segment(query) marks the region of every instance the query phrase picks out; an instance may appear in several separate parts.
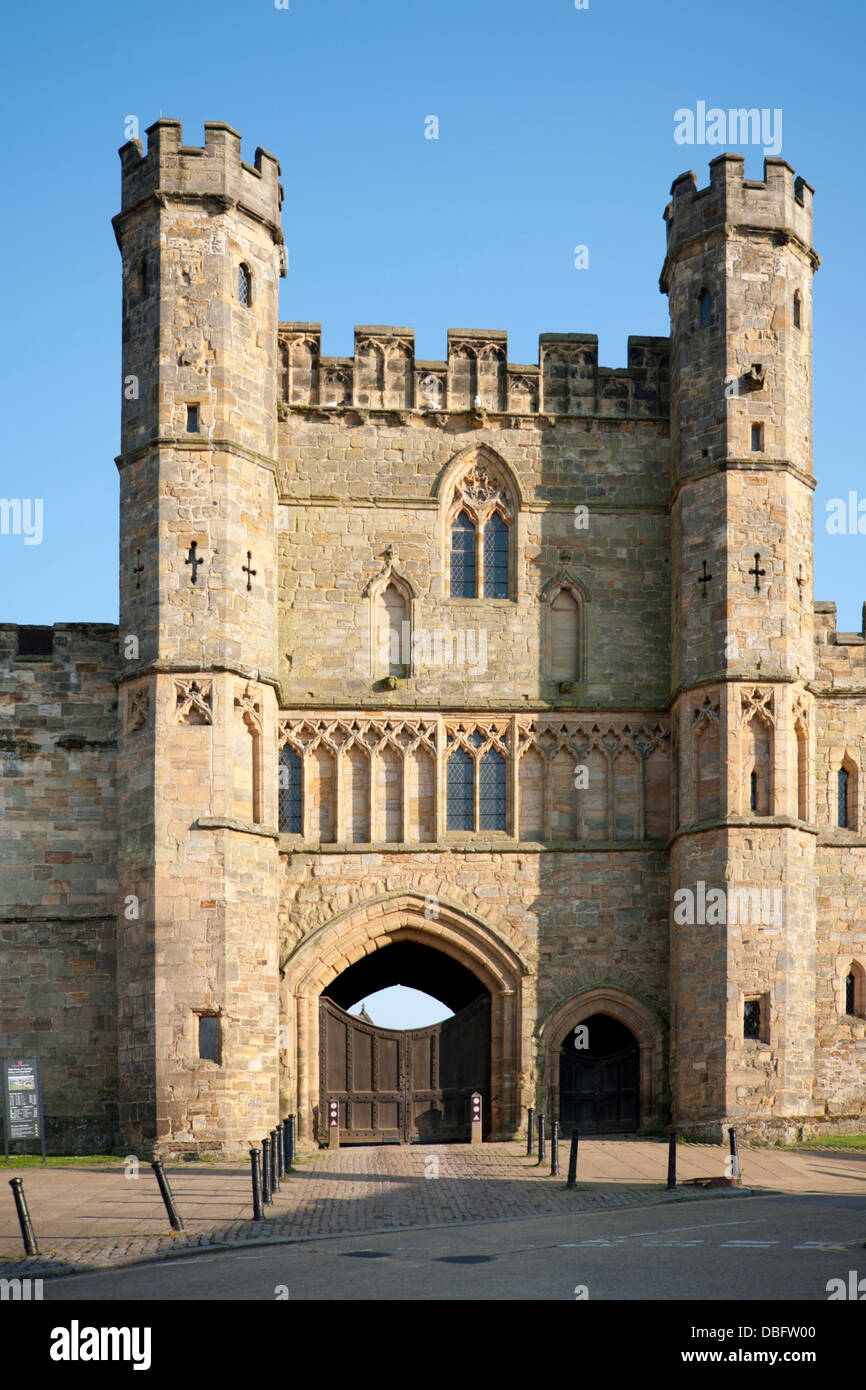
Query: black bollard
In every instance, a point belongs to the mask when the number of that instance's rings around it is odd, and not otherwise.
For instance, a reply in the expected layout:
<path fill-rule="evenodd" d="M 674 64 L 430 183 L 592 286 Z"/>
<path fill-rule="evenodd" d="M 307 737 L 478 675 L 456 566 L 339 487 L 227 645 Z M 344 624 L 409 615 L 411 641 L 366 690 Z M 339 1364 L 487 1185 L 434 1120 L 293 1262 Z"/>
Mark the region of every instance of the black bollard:
<path fill-rule="evenodd" d="M 290 1174 L 292 1166 L 292 1158 L 291 1135 L 290 1133 L 292 1117 L 288 1117 L 283 1120 L 283 1136 L 284 1170 L 287 1176 Z"/>
<path fill-rule="evenodd" d="M 291 1172 L 295 1157 L 295 1113 L 290 1114 L 285 1122 L 286 1127 L 286 1135 L 288 1144 L 287 1153 L 287 1169 Z"/>
<path fill-rule="evenodd" d="M 729 1130 L 729 1136 L 731 1160 L 731 1178 L 737 1182 L 740 1178 L 740 1172 L 736 1133 L 735 1128 L 731 1127 Z"/>
<path fill-rule="evenodd" d="M 677 1131 L 673 1129 L 669 1131 L 669 1140 L 668 1163 L 667 1186 L 668 1190 L 676 1188 L 676 1155 Z"/>
<path fill-rule="evenodd" d="M 157 1160 L 152 1162 L 151 1166 L 156 1175 L 160 1190 L 172 1229 L 180 1232 L 184 1229 L 183 1223 L 176 1209 L 168 1181 L 161 1162 Z"/>
<path fill-rule="evenodd" d="M 15 1203 L 25 1251 L 28 1256 L 38 1256 L 39 1252 L 24 1192 L 22 1179 L 16 1177 L 10 1181 Z"/>
<path fill-rule="evenodd" d="M 278 1122 L 275 1132 L 277 1143 L 277 1170 L 279 1178 L 282 1179 L 285 1175 L 283 1125 Z"/>
<path fill-rule="evenodd" d="M 572 1132 L 571 1139 L 567 1184 L 568 1188 L 576 1188 L 578 1152 L 578 1132 L 575 1128 Z"/>
<path fill-rule="evenodd" d="M 533 1152 L 534 1142 L 534 1107 L 530 1106 L 528 1110 L 527 1145 L 526 1152 L 527 1156 L 531 1156 Z"/>
<path fill-rule="evenodd" d="M 262 1141 L 262 1199 L 264 1206 L 272 1203 L 271 1174 L 270 1137 L 265 1137 Z"/>
<path fill-rule="evenodd" d="M 272 1192 L 276 1193 L 280 1191 L 280 1169 L 281 1165 L 279 1141 L 279 1130 L 276 1129 L 270 1132 L 271 1142 L 272 1182 Z"/>
<path fill-rule="evenodd" d="M 559 1154 L 558 1150 L 559 1134 L 559 1122 L 555 1120 L 552 1122 L 551 1141 L 551 1157 L 550 1176 L 556 1176 L 559 1174 Z"/>
<path fill-rule="evenodd" d="M 257 1221 L 263 1219 L 259 1163 L 259 1152 L 252 1147 L 250 1151 L 252 1188 L 253 1196 L 253 1219 Z"/>
<path fill-rule="evenodd" d="M 539 1113 L 537 1120 L 538 1152 L 537 1164 L 540 1165 L 544 1163 L 545 1159 L 545 1117 L 543 1113 Z"/>

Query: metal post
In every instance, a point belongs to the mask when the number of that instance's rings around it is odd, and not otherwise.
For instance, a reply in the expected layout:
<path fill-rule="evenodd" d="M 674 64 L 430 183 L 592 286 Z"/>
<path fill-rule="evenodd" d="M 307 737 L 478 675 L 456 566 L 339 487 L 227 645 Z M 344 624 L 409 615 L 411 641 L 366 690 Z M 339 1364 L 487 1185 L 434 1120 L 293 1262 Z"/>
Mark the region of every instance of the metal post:
<path fill-rule="evenodd" d="M 739 1182 L 740 1178 L 740 1172 L 736 1132 L 732 1126 L 729 1130 L 729 1136 L 731 1160 L 731 1178 L 735 1181 Z"/>
<path fill-rule="evenodd" d="M 339 1102 L 336 1100 L 330 1100 L 328 1107 L 328 1120 L 329 1148 L 340 1148 L 339 1107 Z"/>
<path fill-rule="evenodd" d="M 578 1146 L 579 1140 L 577 1128 L 572 1131 L 571 1140 L 567 1184 L 567 1188 L 576 1188 L 578 1154 Z"/>
<path fill-rule="evenodd" d="M 184 1229 L 183 1223 L 176 1209 L 170 1187 L 161 1162 L 157 1160 L 150 1164 L 156 1175 L 160 1190 L 172 1229 L 180 1232 Z"/>
<path fill-rule="evenodd" d="M 266 1136 L 262 1140 L 262 1200 L 264 1205 L 271 1204 L 272 1200 L 271 1173 L 270 1138 Z"/>
<path fill-rule="evenodd" d="M 545 1117 L 543 1112 L 538 1115 L 537 1122 L 538 1146 L 538 1153 L 537 1164 L 540 1165 L 544 1163 L 545 1159 Z"/>
<path fill-rule="evenodd" d="M 276 1129 L 270 1132 L 271 1144 L 271 1178 L 272 1192 L 276 1193 L 280 1191 L 280 1170 L 281 1164 L 279 1138 L 279 1130 Z"/>
<path fill-rule="evenodd" d="M 482 1098 L 481 1093 L 476 1091 L 472 1093 L 470 1100 L 470 1142 L 474 1144 L 482 1142 Z"/>
<path fill-rule="evenodd" d="M 292 1112 L 284 1123 L 286 1127 L 287 1149 L 287 1168 L 290 1172 L 294 1163 L 295 1153 L 295 1114 Z"/>
<path fill-rule="evenodd" d="M 278 1162 L 278 1172 L 281 1179 L 286 1175 L 285 1159 L 284 1133 L 282 1124 L 278 1122 L 276 1127 Z"/>
<path fill-rule="evenodd" d="M 669 1140 L 668 1163 L 667 1186 L 668 1190 L 676 1188 L 676 1155 L 677 1131 L 673 1128 L 669 1133 Z"/>
<path fill-rule="evenodd" d="M 23 1188 L 22 1178 L 15 1178 L 10 1181 L 15 1203 L 25 1251 L 28 1256 L 37 1256 L 39 1252 Z"/>
<path fill-rule="evenodd" d="M 534 1142 L 534 1107 L 530 1106 L 528 1110 L 527 1145 L 526 1152 L 527 1156 L 531 1156 L 533 1152 Z"/>
<path fill-rule="evenodd" d="M 559 1134 L 559 1122 L 555 1120 L 552 1122 L 551 1143 L 551 1157 L 550 1176 L 556 1176 L 559 1174 L 559 1154 L 558 1150 Z"/>
<path fill-rule="evenodd" d="M 253 1196 L 253 1219 L 257 1221 L 263 1219 L 260 1179 L 259 1154 L 256 1149 L 252 1148 L 250 1150 L 252 1188 Z"/>

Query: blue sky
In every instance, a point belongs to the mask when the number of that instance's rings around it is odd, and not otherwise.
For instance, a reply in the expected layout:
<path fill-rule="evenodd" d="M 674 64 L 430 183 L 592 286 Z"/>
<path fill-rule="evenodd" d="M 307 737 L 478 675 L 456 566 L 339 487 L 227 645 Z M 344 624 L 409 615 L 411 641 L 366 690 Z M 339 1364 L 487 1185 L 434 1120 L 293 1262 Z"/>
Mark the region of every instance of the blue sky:
<path fill-rule="evenodd" d="M 536 361 L 539 332 L 583 330 L 599 334 L 601 363 L 624 366 L 628 333 L 667 333 L 666 300 L 656 288 L 664 247 L 662 212 L 673 177 L 692 165 L 704 184 L 714 148 L 675 145 L 673 111 L 697 103 L 783 109 L 783 154 L 815 187 L 815 243 L 825 262 L 815 281 L 815 441 L 817 541 L 816 598 L 836 598 L 842 629 L 858 629 L 866 585 L 866 536 L 828 536 L 826 500 L 865 486 L 859 423 L 864 286 L 859 263 L 865 196 L 861 174 L 864 7 L 856 0 L 824 4 L 738 0 L 719 6 L 663 0 L 593 0 L 580 12 L 571 0 L 443 0 L 435 6 L 396 0 L 293 0 L 281 11 L 269 0 L 152 0 L 139 9 L 98 2 L 75 7 L 49 0 L 36 9 L 16 6 L 3 17 L 8 56 L 2 91 L 5 295 L 2 376 L 6 396 L 0 496 L 44 499 L 44 537 L 40 546 L 0 535 L 2 621 L 117 620 L 117 452 L 120 397 L 120 263 L 109 220 L 119 207 L 119 160 L 125 116 L 138 115 L 142 130 L 161 114 L 183 119 L 186 142 L 201 143 L 204 119 L 226 119 L 243 133 L 247 158 L 260 143 L 282 160 L 290 273 L 282 288 L 282 318 L 322 321 L 326 354 L 349 354 L 355 322 L 411 325 L 420 357 L 443 357 L 449 326 L 506 328 L 512 361 Z M 743 148 L 751 178 L 762 173 L 761 151 Z M 590 247 L 589 271 L 572 268 L 577 243 Z M 439 117 L 439 140 L 424 139 L 425 116 Z"/>

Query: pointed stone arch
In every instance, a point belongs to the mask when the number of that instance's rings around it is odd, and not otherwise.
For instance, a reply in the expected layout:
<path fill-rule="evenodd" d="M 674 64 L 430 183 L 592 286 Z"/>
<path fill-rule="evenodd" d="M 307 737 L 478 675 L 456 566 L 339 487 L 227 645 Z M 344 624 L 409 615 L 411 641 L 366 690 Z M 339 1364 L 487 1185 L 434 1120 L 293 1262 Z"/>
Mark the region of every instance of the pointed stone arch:
<path fill-rule="evenodd" d="M 665 1069 L 666 1028 L 661 1016 L 638 996 L 614 985 L 599 984 L 586 987 L 553 1007 L 543 1019 L 537 1030 L 540 1052 L 539 1071 L 543 1081 L 542 1095 L 545 1099 L 551 1118 L 559 1115 L 559 1056 L 563 1040 L 568 1033 L 594 1014 L 605 1014 L 628 1028 L 638 1042 L 640 1062 L 640 1086 L 639 1125 L 642 1130 L 657 1128 L 666 1121 Z"/>
<path fill-rule="evenodd" d="M 539 594 L 542 611 L 543 668 L 547 678 L 561 681 L 578 682 L 586 678 L 586 607 L 590 594 L 582 581 L 567 568 L 563 568 L 544 585 Z M 558 612 L 557 605 L 564 594 L 573 601 L 574 642 L 573 649 L 564 650 L 566 615 Z M 569 673 L 566 669 L 567 664 L 574 668 Z"/>
<path fill-rule="evenodd" d="M 501 934 L 466 909 L 449 901 L 408 892 L 398 892 L 374 897 L 320 924 L 282 958 L 281 967 L 284 1017 L 290 1062 L 283 1075 L 285 1108 L 298 1114 L 301 1135 L 313 1135 L 319 1091 L 319 997 L 332 981 L 360 959 L 397 941 L 417 942 L 448 954 L 473 973 L 491 997 L 491 1138 L 508 1138 L 516 1132 L 526 1097 L 521 1089 L 527 1066 L 523 1053 L 523 982 L 531 973 L 528 966 Z"/>
<path fill-rule="evenodd" d="M 412 655 L 412 639 L 416 591 L 408 577 L 395 568 L 392 555 L 388 553 L 384 567 L 378 574 L 369 580 L 362 593 L 367 602 L 369 673 L 372 678 L 393 675 L 408 679 L 413 672 Z M 399 660 L 385 662 L 382 641 L 382 630 L 386 625 L 390 633 L 400 604 L 402 604 L 404 616 L 400 620 L 399 633 L 396 644 Z M 397 596 L 398 603 L 388 603 L 389 589 Z"/>
<path fill-rule="evenodd" d="M 432 493 L 440 505 L 440 553 L 442 561 L 443 594 L 451 594 L 452 530 L 461 513 L 474 529 L 475 578 L 474 597 L 484 597 L 484 570 L 485 530 L 495 513 L 508 529 L 507 551 L 508 569 L 507 597 L 512 600 L 519 594 L 518 563 L 521 551 L 518 515 L 525 502 L 515 474 L 504 458 L 487 444 L 467 447 L 454 456 L 437 479 Z"/>

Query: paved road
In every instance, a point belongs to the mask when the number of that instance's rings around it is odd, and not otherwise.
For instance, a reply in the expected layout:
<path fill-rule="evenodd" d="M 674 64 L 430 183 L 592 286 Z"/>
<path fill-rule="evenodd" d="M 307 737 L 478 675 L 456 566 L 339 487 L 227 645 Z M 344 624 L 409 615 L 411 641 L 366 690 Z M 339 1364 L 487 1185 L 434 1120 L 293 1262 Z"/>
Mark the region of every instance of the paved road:
<path fill-rule="evenodd" d="M 649 1208 L 514 1219 L 353 1237 L 345 1236 L 190 1257 L 106 1272 L 46 1280 L 45 1301 L 190 1300 L 364 1300 L 575 1300 L 577 1287 L 585 1286 L 589 1300 L 827 1300 L 827 1280 L 847 1277 L 851 1269 L 866 1277 L 866 1197 L 841 1194 L 704 1200 Z"/>

